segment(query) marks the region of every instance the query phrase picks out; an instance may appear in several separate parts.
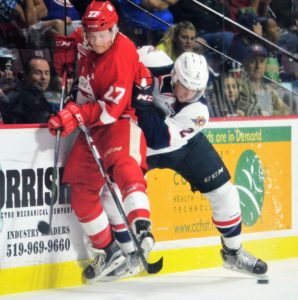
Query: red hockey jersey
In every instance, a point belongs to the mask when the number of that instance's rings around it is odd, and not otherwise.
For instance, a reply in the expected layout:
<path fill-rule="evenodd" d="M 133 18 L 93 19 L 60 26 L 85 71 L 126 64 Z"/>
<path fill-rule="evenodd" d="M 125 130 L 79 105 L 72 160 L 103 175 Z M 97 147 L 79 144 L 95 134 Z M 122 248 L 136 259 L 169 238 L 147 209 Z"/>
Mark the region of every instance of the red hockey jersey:
<path fill-rule="evenodd" d="M 87 124 L 91 127 L 113 123 L 119 118 L 132 118 L 136 121 L 135 111 L 131 104 L 132 88 L 134 83 L 135 75 L 139 66 L 139 59 L 134 43 L 121 33 L 118 33 L 111 48 L 106 52 L 100 55 L 88 49 L 82 42 L 78 42 L 77 46 L 78 50 L 78 77 L 79 81 L 78 86 L 77 103 L 82 104 L 93 101 L 93 105 L 84 108 L 84 113 L 87 114 L 86 118 L 92 121 Z M 75 36 L 77 42 L 80 38 L 80 31 L 76 31 Z"/>

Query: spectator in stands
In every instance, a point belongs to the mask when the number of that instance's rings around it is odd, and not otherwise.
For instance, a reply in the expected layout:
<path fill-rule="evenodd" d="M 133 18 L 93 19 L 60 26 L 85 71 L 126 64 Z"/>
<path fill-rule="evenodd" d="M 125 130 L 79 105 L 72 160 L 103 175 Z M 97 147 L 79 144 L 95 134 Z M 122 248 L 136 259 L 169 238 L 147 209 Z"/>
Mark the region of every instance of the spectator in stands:
<path fill-rule="evenodd" d="M 274 43 L 277 43 L 278 39 L 279 41 L 280 33 L 280 29 L 275 19 L 268 17 L 270 18 L 262 18 L 261 21 L 263 37 Z"/>
<path fill-rule="evenodd" d="M 242 62 L 244 67 L 244 72 L 241 79 L 239 88 L 240 92 L 239 109 L 243 111 L 246 116 L 263 116 L 286 115 L 290 115 L 290 108 L 285 104 L 276 91 L 276 86 L 274 86 L 270 83 L 266 82 L 263 77 L 266 69 L 267 50 L 261 44 L 252 44 L 245 49 L 245 51 Z"/>
<path fill-rule="evenodd" d="M 49 21 L 48 26 L 53 26 L 53 22 L 54 20 L 57 24 L 53 27 L 59 29 L 55 31 L 59 34 L 69 34 L 74 31 L 75 28 L 81 24 L 81 18 L 78 12 L 74 6 L 73 6 L 69 0 L 63 1 L 65 0 L 44 0 L 46 6 L 48 10 L 48 15 L 41 20 L 45 21 Z M 67 25 L 66 32 L 64 32 L 65 28 L 65 21 Z M 42 22 L 46 25 L 48 23 Z"/>
<path fill-rule="evenodd" d="M 196 28 L 198 36 L 206 41 L 209 46 L 221 52 L 227 54 L 234 36 L 234 33 L 227 31 L 224 23 L 221 17 L 218 16 L 202 7 L 195 2 L 191 1 L 180 1 L 170 8 L 172 12 L 176 23 L 187 20 L 191 22 Z M 226 16 L 229 16 L 227 12 L 228 8 L 225 6 L 221 0 L 201 0 L 200 3 L 204 4 L 213 10 L 218 12 Z M 215 52 L 211 54 L 206 55 L 209 57 L 214 57 Z"/>
<path fill-rule="evenodd" d="M 272 0 L 271 5 L 273 10 L 276 14 L 277 22 L 282 27 L 281 33 L 278 40 L 278 45 L 286 50 L 298 58 L 298 1 L 288 0 L 279 1 L 277 0 Z M 291 108 L 296 115 L 298 112 L 298 63 L 294 61 L 287 55 L 281 52 L 279 53 L 280 71 L 280 75 L 281 83 L 284 88 L 280 89 L 280 94 L 283 99 Z"/>
<path fill-rule="evenodd" d="M 257 38 L 253 35 L 243 30 L 236 35 L 235 36 L 232 43 L 230 48 L 229 55 L 231 57 L 235 60 L 239 62 L 243 62 L 243 55 L 245 51 L 249 45 L 255 43 Z M 239 24 L 248 29 L 252 31 L 256 34 L 260 36 L 262 36 L 262 26 L 260 22 L 260 19 L 256 14 L 252 13 L 244 13 L 240 15 L 238 20 Z"/>
<path fill-rule="evenodd" d="M 290 30 L 283 33 L 278 41 L 278 45 L 283 48 L 289 52 L 293 54 L 298 53 L 298 28 L 297 26 L 297 31 L 293 30 Z M 280 58 L 282 60 L 283 55 L 281 53 Z M 287 77 L 287 75 L 286 73 L 282 75 L 286 77 Z M 285 55 L 287 58 L 286 54 Z"/>
<path fill-rule="evenodd" d="M 239 97 L 239 89 L 237 81 L 235 77 L 231 75 L 227 74 L 225 74 L 222 76 L 223 82 L 223 90 L 224 98 L 227 103 L 230 103 L 233 108 L 232 110 L 228 113 L 232 115 L 236 113 L 237 101 L 238 103 Z"/>
<path fill-rule="evenodd" d="M 213 87 L 212 91 L 208 91 L 206 96 L 207 100 L 210 117 L 227 117 L 244 116 L 244 113 L 238 109 L 239 101 L 239 86 L 237 80 L 232 73 L 227 72 L 220 75 L 218 79 L 213 83 Z"/>
<path fill-rule="evenodd" d="M 0 23 L 10 22 L 11 20 L 15 20 L 25 27 L 35 24 L 37 20 L 47 15 L 47 9 L 43 1 L 44 0 L 25 0 L 21 1 L 15 0 L 2 0 L 0 4 Z"/>
<path fill-rule="evenodd" d="M 157 48 L 164 51 L 174 62 L 178 56 L 184 52 L 189 51 L 195 51 L 197 46 L 196 37 L 196 29 L 192 23 L 188 21 L 184 21 L 177 24 L 169 28 L 165 33 L 159 44 L 158 43 Z M 203 39 L 199 39 L 201 43 L 207 43 Z"/>
<path fill-rule="evenodd" d="M 17 0 L 5 0 L 1 1 L 0 8 L 0 26 L 1 34 L 6 42 L 9 44 L 17 45 L 19 47 L 24 47 L 28 33 L 28 28 L 35 25 L 39 20 L 47 15 L 47 9 L 43 1 L 44 0 L 25 0 L 21 1 Z"/>
<path fill-rule="evenodd" d="M 0 125 L 4 123 L 3 120 L 3 116 L 2 118 L 3 110 L 4 112 L 9 102 L 9 100 L 7 96 L 5 94 L 1 88 L 0 89 Z"/>
<path fill-rule="evenodd" d="M 79 14 L 80 16 L 81 19 L 84 14 L 87 7 L 91 2 L 91 0 L 70 0 L 71 3 L 75 8 Z M 111 1 L 111 2 L 116 5 L 117 3 L 116 4 L 114 3 L 118 1 L 116 0 L 115 0 Z"/>
<path fill-rule="evenodd" d="M 271 1 L 272 0 L 224 0 L 224 2 L 229 8 L 229 14 L 232 19 L 236 21 L 239 17 L 239 13 L 249 12 L 254 13 L 259 16 L 268 16 L 268 11 L 270 7 L 269 5 Z"/>
<path fill-rule="evenodd" d="M 274 47 L 267 44 L 266 43 L 266 48 L 268 52 L 267 62 L 265 76 L 270 79 L 277 82 L 280 82 L 280 75 L 279 77 L 280 69 L 280 65 L 278 59 L 278 51 Z M 275 44 L 276 45 L 280 35 L 280 29 L 275 20 L 276 19 L 270 18 L 263 18 L 261 21 L 263 37 L 269 41 Z"/>
<path fill-rule="evenodd" d="M 279 46 L 283 48 L 289 52 L 293 54 L 297 54 L 298 52 L 298 3 L 294 6 L 293 10 L 293 14 L 291 18 L 291 22 L 286 30 L 282 32 L 282 33 L 279 37 L 278 42 L 277 42 Z M 281 77 L 282 81 L 284 81 L 288 82 L 294 80 L 296 80 L 295 75 L 293 78 L 293 72 L 288 68 L 289 60 L 288 56 L 282 53 L 281 54 L 279 58 L 280 58 L 282 68 Z"/>
<path fill-rule="evenodd" d="M 279 93 L 285 103 L 287 103 L 289 107 L 290 107 L 294 114 L 298 114 L 298 62 L 293 61 L 293 59 L 291 59 L 285 55 L 282 55 L 282 60 L 284 74 L 288 74 L 285 76 L 283 76 L 282 85 L 283 88 L 279 88 Z M 294 53 L 293 55 L 298 59 L 298 53 Z"/>
<path fill-rule="evenodd" d="M 9 79 L 13 78 L 12 65 L 12 60 L 13 56 L 11 51 L 9 49 L 5 48 L 0 48 L 0 78 L 2 79 L 4 78 Z"/>
<path fill-rule="evenodd" d="M 65 0 L 67 1 L 61 0 L 44 0 L 44 2 L 47 7 L 48 11 L 48 15 L 44 18 L 43 17 L 44 20 L 61 19 L 63 20 L 65 17 L 65 13 L 67 17 L 68 17 L 72 20 L 81 20 L 81 18 L 78 12 L 75 7 L 71 4 L 70 0 Z M 66 3 L 66 8 L 65 6 Z"/>
<path fill-rule="evenodd" d="M 33 57 L 27 64 L 25 80 L 23 89 L 12 99 L 8 109 L 3 118 L 5 123 L 19 123 L 23 124 L 42 123 L 46 123 L 51 115 L 54 111 L 52 105 L 47 100 L 44 94 L 48 89 L 51 78 L 49 63 L 45 59 L 38 57 Z"/>
<path fill-rule="evenodd" d="M 18 88 L 19 80 L 14 76 L 13 69 L 13 59 L 15 58 L 11 50 L 6 48 L 1 47 L 0 50 L 0 115 L 4 114 L 8 107 L 10 100 L 10 98 L 14 96 L 16 93 Z M 1 115 L 0 119 L 2 119 Z"/>
<path fill-rule="evenodd" d="M 151 16 L 137 7 L 125 0 L 116 0 L 117 8 L 119 14 L 124 22 L 120 29 L 123 32 L 131 38 L 133 39 L 136 44 L 140 44 L 140 43 L 135 36 L 131 35 L 129 31 L 125 30 L 127 26 L 131 31 L 134 27 L 136 30 L 144 30 L 149 35 L 147 41 L 141 41 L 141 43 L 145 42 L 147 44 L 156 44 L 160 39 L 169 26 Z M 178 2 L 180 0 L 134 0 L 130 2 L 132 2 L 144 9 L 148 11 L 156 17 L 160 19 L 170 25 L 174 25 L 174 19 L 172 14 L 168 8 Z M 140 34 L 138 38 L 141 38 Z"/>
<path fill-rule="evenodd" d="M 298 8 L 298 2 L 295 0 L 272 0 L 270 4 L 270 6 L 274 12 L 276 16 L 276 19 L 279 25 L 282 29 L 288 29 L 292 26 L 293 16 L 297 12 Z"/>
<path fill-rule="evenodd" d="M 20 4 L 20 12 L 14 20 L 5 25 L 2 31 L 6 31 L 9 36 L 12 28 L 14 30 L 12 39 L 16 39 L 17 33 L 14 31 L 20 31 L 23 40 L 18 47 L 22 47 L 39 49 L 53 46 L 54 39 L 56 34 L 64 34 L 64 28 L 65 30 L 64 21 L 59 17 L 59 6 L 56 0 L 23 0 Z M 66 11 L 67 11 L 75 18 L 79 19 L 79 15 L 74 13 L 75 9 L 69 2 Z M 71 25 L 72 20 L 67 17 L 67 23 Z M 57 8 L 54 8 L 49 4 L 56 4 Z M 65 9 L 60 4 L 60 11 Z M 57 15 L 57 19 L 53 13 L 53 10 Z M 64 0 L 59 0 L 59 1 L 64 3 Z M 47 17 L 49 11 L 50 13 L 49 17 Z M 48 11 L 47 4 L 49 8 Z"/>

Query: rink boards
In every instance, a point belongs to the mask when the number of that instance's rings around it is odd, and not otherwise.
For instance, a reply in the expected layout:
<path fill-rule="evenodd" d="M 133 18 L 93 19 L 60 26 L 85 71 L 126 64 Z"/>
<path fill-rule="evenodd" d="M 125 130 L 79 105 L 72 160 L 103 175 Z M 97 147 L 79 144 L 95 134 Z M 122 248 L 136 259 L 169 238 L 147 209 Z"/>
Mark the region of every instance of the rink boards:
<path fill-rule="evenodd" d="M 69 205 L 69 189 L 59 184 L 59 195 L 55 201 L 53 213 L 53 227 L 50 235 L 45 236 L 37 231 L 37 223 L 41 220 L 48 220 L 52 178 L 55 138 L 49 135 L 47 129 L 41 126 L 22 127 L 2 126 L 0 130 L 1 147 L 0 152 L 0 204 L 2 223 L 0 237 L 0 295 L 34 290 L 78 285 L 82 284 L 82 268 L 87 260 L 86 238 L 77 222 Z M 268 261 L 273 260 L 298 256 L 298 186 L 298 118 L 285 119 L 274 118 L 270 119 L 249 119 L 210 122 L 204 133 L 213 144 L 230 171 L 232 180 L 239 192 L 243 217 L 243 235 L 245 246 L 255 254 Z M 168 170 L 153 170 L 148 173 L 148 192 L 151 202 L 153 233 L 157 242 L 149 260 L 153 261 L 164 256 L 164 273 L 211 267 L 221 266 L 219 238 L 216 230 L 211 221 L 211 211 L 208 201 L 198 192 L 192 193 L 188 184 L 180 175 Z M 61 140 L 59 163 L 61 178 L 65 160 L 73 142 L 74 136 Z"/>

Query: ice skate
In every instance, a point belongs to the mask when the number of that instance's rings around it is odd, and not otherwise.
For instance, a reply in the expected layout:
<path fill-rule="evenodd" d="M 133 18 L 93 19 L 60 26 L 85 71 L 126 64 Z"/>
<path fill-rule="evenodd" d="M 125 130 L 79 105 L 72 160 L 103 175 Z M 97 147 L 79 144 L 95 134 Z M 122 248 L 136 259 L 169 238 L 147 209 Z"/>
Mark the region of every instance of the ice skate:
<path fill-rule="evenodd" d="M 225 268 L 259 277 L 264 277 L 267 271 L 268 267 L 266 263 L 260 259 L 254 256 L 246 250 L 241 246 L 238 250 L 232 250 L 223 245 L 223 249 L 221 249 L 221 254 L 223 261 L 223 265 Z"/>
<path fill-rule="evenodd" d="M 105 276 L 121 266 L 126 266 L 126 259 L 116 241 L 114 241 L 104 249 L 97 249 L 92 247 L 92 251 L 93 251 L 95 255 L 94 259 L 91 264 L 87 266 L 83 273 L 84 276 L 87 282 L 90 283 L 97 281 L 101 281 Z"/>
<path fill-rule="evenodd" d="M 139 257 L 136 251 L 131 253 L 127 254 L 125 262 L 104 277 L 101 277 L 100 281 L 110 281 L 132 276 L 144 270 Z M 136 235 L 137 239 L 139 242 L 145 258 L 147 258 L 154 245 L 154 238 L 150 231 L 149 232 L 151 223 L 147 220 L 138 220 L 132 226 L 133 230 Z"/>
<path fill-rule="evenodd" d="M 138 257 L 135 252 L 128 254 L 125 258 L 125 262 L 121 264 L 115 269 L 111 272 L 105 276 L 102 276 L 99 281 L 112 281 L 132 276 L 138 274 L 141 270 L 140 262 Z"/>

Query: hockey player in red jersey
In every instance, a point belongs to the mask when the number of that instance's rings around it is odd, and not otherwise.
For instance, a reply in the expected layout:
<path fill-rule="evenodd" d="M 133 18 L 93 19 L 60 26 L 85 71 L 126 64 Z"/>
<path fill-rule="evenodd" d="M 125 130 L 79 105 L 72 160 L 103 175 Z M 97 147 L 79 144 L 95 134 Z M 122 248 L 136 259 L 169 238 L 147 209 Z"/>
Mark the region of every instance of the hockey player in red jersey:
<path fill-rule="evenodd" d="M 146 161 L 146 143 L 142 130 L 137 126 L 135 112 L 131 105 L 132 89 L 136 73 L 140 67 L 138 54 L 134 45 L 130 40 L 119 32 L 117 24 L 118 17 L 114 7 L 110 2 L 93 1 L 88 7 L 82 19 L 82 31 L 78 30 L 70 37 L 59 41 L 68 48 L 65 64 L 69 67 L 74 59 L 70 53 L 77 52 L 78 89 L 76 99 L 67 103 L 66 107 L 50 119 L 48 123 L 50 131 L 55 135 L 59 128 L 62 136 L 69 134 L 77 128 L 82 121 L 87 126 L 103 160 L 105 168 L 120 188 L 125 212 L 133 230 L 141 243 L 144 236 L 153 243 L 153 238 L 150 232 L 150 209 L 146 191 L 146 182 L 144 178 L 144 172 L 147 168 Z M 82 227 L 92 243 L 93 261 L 85 269 L 83 273 L 87 281 L 103 281 L 117 279 L 126 273 L 129 260 L 123 254 L 113 236 L 117 236 L 121 241 L 121 233 L 125 228 L 111 224 L 103 208 L 99 195 L 100 191 L 104 184 L 104 180 L 100 173 L 82 131 L 78 136 L 66 163 L 63 182 L 71 185 L 71 205 Z M 55 65 L 58 72 L 60 67 L 56 60 Z M 67 71 L 73 71 L 71 67 Z"/>

